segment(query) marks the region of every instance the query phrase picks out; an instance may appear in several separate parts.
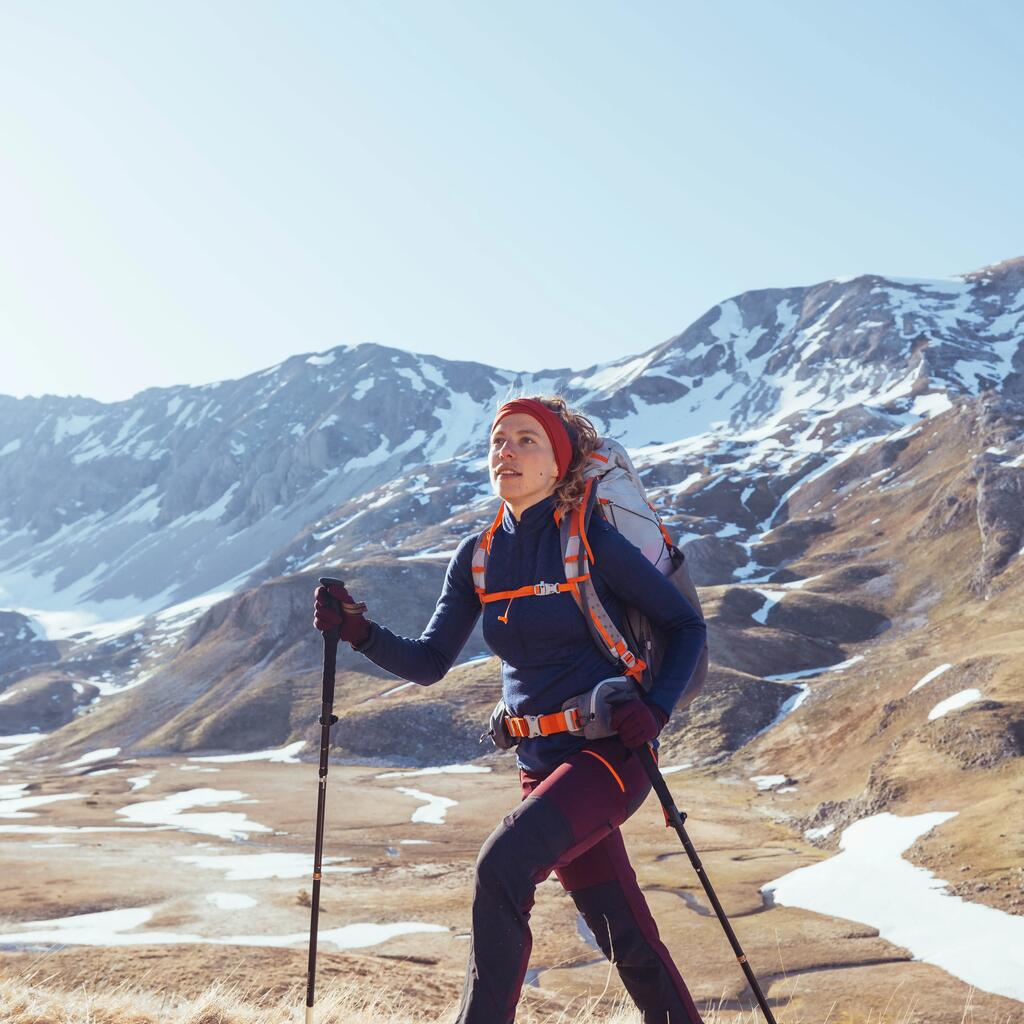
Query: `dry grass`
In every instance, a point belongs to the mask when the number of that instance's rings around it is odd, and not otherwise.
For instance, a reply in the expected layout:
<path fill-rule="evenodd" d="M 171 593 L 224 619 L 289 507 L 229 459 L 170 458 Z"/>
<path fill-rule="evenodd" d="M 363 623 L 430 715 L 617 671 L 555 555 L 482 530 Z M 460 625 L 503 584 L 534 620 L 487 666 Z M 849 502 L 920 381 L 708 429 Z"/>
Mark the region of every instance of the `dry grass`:
<path fill-rule="evenodd" d="M 238 988 L 216 983 L 198 999 L 182 999 L 125 985 L 83 987 L 65 992 L 47 989 L 46 979 L 37 976 L 0 980 L 0 1019 L 5 1024 L 301 1024 L 304 1020 L 304 990 L 297 989 L 291 998 L 272 1002 L 253 1000 Z M 350 982 L 327 987 L 316 1003 L 315 1024 L 429 1024 L 450 1024 L 456 1011 L 450 1006 L 436 1018 L 428 1018 L 412 1000 L 379 990 L 368 992 L 365 984 Z M 516 1024 L 641 1024 L 636 1010 L 622 1002 L 598 1007 L 599 998 L 592 998 L 559 1010 L 546 1012 L 526 1005 L 520 1007 Z M 856 1024 L 920 1024 L 921 1018 L 912 1000 L 900 1000 L 896 991 L 884 1012 L 856 1018 Z M 704 1015 L 705 1024 L 764 1024 L 759 1013 L 714 1010 Z M 775 1010 L 780 1024 L 809 1024 L 783 1010 Z M 854 1019 L 844 1013 L 837 1018 L 830 1013 L 821 1024 L 854 1024 Z M 961 1019 L 966 1024 L 974 1020 L 969 997 Z"/>
<path fill-rule="evenodd" d="M 49 990 L 43 977 L 0 980 L 0 1019 L 6 1024 L 300 1024 L 304 1019 L 304 990 L 296 990 L 293 997 L 271 1004 L 247 999 L 240 990 L 216 983 L 198 999 L 182 999 L 125 985 L 83 987 L 68 991 Z M 368 991 L 365 986 L 352 982 L 328 987 L 316 1002 L 315 1017 L 317 1024 L 428 1024 L 450 1024 L 456 1012 L 451 1006 L 435 1018 L 429 1018 L 409 998 L 398 1000 L 390 993 Z M 550 1013 L 522 1005 L 517 1016 L 517 1024 L 640 1024 L 636 1010 L 621 1003 L 596 1009 L 597 999 L 590 999 Z M 753 1014 L 723 1016 L 717 1013 L 704 1017 L 707 1024 L 759 1024 L 760 1018 Z M 895 1020 L 884 1024 L 901 1024 Z"/>

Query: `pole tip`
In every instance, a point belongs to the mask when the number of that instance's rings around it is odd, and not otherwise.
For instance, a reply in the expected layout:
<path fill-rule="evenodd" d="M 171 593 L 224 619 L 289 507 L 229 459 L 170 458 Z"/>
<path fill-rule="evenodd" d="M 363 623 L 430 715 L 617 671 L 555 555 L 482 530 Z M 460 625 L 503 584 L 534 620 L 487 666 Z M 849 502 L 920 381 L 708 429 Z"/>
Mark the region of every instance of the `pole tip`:
<path fill-rule="evenodd" d="M 313 1007 L 308 1005 L 305 1009 L 305 1024 L 313 1024 L 314 1020 L 313 1015 Z"/>

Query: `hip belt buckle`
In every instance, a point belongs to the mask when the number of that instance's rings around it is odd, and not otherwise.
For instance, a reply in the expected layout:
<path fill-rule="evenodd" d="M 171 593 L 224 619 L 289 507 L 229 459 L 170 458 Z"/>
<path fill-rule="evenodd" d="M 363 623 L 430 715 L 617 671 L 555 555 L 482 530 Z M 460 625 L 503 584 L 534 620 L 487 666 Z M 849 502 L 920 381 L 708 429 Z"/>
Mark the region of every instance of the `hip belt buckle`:
<path fill-rule="evenodd" d="M 510 716 L 505 720 L 510 733 L 519 738 L 535 738 L 565 732 L 579 732 L 582 728 L 582 716 L 576 706 L 546 715 L 532 715 Z"/>
<path fill-rule="evenodd" d="M 540 716 L 534 715 L 523 715 L 519 717 L 526 723 L 527 731 L 524 738 L 535 738 L 543 735 L 539 720 Z"/>

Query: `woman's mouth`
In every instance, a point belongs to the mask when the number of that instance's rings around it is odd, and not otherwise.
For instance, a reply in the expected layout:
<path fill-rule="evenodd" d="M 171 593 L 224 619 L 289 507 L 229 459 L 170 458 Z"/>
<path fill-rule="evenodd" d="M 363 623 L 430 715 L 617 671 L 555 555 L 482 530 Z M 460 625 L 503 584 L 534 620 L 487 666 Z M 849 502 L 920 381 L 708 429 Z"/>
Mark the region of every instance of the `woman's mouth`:
<path fill-rule="evenodd" d="M 500 470 L 495 473 L 495 476 L 499 478 L 503 477 L 514 476 L 519 476 L 522 474 L 516 471 L 506 470 Z"/>

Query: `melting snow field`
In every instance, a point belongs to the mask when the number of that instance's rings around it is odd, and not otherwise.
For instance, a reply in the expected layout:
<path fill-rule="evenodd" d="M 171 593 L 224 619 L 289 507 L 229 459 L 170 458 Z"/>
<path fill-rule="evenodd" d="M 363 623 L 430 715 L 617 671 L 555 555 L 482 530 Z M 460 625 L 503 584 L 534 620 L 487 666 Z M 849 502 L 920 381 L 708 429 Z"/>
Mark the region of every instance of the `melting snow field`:
<path fill-rule="evenodd" d="M 242 791 L 204 788 L 180 792 L 159 800 L 136 803 L 118 809 L 116 814 L 136 823 L 151 825 L 166 825 L 186 831 L 216 836 L 225 839 L 242 839 L 254 832 L 272 832 L 269 827 L 250 820 L 243 812 L 185 813 L 189 808 L 215 805 L 244 799 L 247 795 Z"/>
<path fill-rule="evenodd" d="M 932 721 L 942 717 L 949 712 L 960 708 L 980 699 L 982 695 L 978 689 L 967 689 L 951 696 L 935 705 L 928 714 L 928 720 Z"/>
<path fill-rule="evenodd" d="M 62 764 L 61 767 L 79 767 L 116 757 L 121 751 L 121 747 L 113 747 L 94 750 L 85 754 L 74 760 Z"/>
<path fill-rule="evenodd" d="M 750 777 L 750 781 L 754 782 L 759 790 L 769 790 L 782 785 L 787 781 L 787 776 L 783 775 L 759 775 Z"/>
<path fill-rule="evenodd" d="M 0 939 L 11 945 L 49 944 L 102 946 L 106 947 L 151 944 L 169 944 L 190 943 L 261 946 L 290 946 L 308 941 L 308 932 L 284 935 L 236 935 L 211 938 L 195 934 L 140 930 L 154 915 L 154 908 L 134 908 L 107 911 L 48 920 L 26 922 L 9 931 L 0 932 Z M 446 933 L 450 930 L 445 926 L 414 922 L 398 922 L 389 924 L 359 923 L 319 931 L 318 941 L 331 943 L 340 949 L 359 948 L 375 945 L 404 934 L 431 933 Z M 209 897 L 231 897 L 232 909 L 243 909 L 235 894 L 215 893 Z"/>
<path fill-rule="evenodd" d="M 231 763 L 264 760 L 275 763 L 300 763 L 297 753 L 304 747 L 306 741 L 301 740 L 277 749 L 237 754 L 188 757 L 189 762 Z"/>
<path fill-rule="evenodd" d="M 835 829 L 835 824 L 828 824 L 820 827 L 809 828 L 804 831 L 803 836 L 809 840 L 823 838 L 831 834 Z"/>
<path fill-rule="evenodd" d="M 770 730 L 799 708 L 810 694 L 810 687 L 806 684 L 797 684 L 798 691 L 785 700 L 772 720 L 755 734 L 754 738 Z"/>
<path fill-rule="evenodd" d="M 952 667 L 950 663 L 945 663 L 932 670 L 920 679 L 911 689 L 908 693 L 912 693 L 939 676 Z"/>
<path fill-rule="evenodd" d="M 769 681 L 787 681 L 841 671 L 863 660 L 864 655 L 857 655 L 845 661 L 828 666 L 824 666 L 775 675 L 770 675 L 763 677 Z"/>
<path fill-rule="evenodd" d="M 259 854 L 227 855 L 194 855 L 178 857 L 181 861 L 207 869 L 224 871 L 225 881 L 250 881 L 275 878 L 284 879 L 311 877 L 313 869 L 313 855 L 304 853 L 271 852 Z M 333 866 L 351 859 L 347 857 L 324 857 L 322 867 L 323 873 L 366 873 L 371 869 L 363 867 L 343 867 Z"/>
<path fill-rule="evenodd" d="M 363 948 L 381 943 L 398 936 L 409 934 L 436 933 L 449 933 L 449 927 L 417 922 L 396 922 L 388 924 L 356 923 L 337 928 L 318 931 L 318 943 L 331 943 L 340 949 Z M 220 943 L 261 946 L 283 946 L 307 943 L 309 938 L 308 930 L 297 934 L 279 936 L 245 935 L 216 940 Z"/>
<path fill-rule="evenodd" d="M 108 946 L 204 942 L 198 935 L 161 932 L 157 931 L 135 932 L 153 916 L 153 910 L 146 907 L 106 911 L 48 920 L 25 922 L 13 930 L 0 933 L 0 939 L 20 945 L 46 943 L 77 945 Z"/>
<path fill-rule="evenodd" d="M 14 760 L 22 753 L 34 744 L 43 739 L 48 734 L 38 733 L 0 736 L 0 745 L 4 749 L 0 749 L 0 762 Z"/>
<path fill-rule="evenodd" d="M 866 818 L 843 830 L 839 855 L 796 870 L 761 887 L 763 892 L 772 896 L 775 903 L 857 921 L 877 928 L 882 938 L 909 949 L 915 958 L 942 968 L 959 979 L 992 993 L 1024 1001 L 1024 973 L 1020 966 L 1024 951 L 1024 919 L 983 905 L 969 903 L 945 890 L 946 882 L 900 857 L 918 838 L 954 816 L 957 812 L 934 812 L 904 818 L 886 812 Z"/>
<path fill-rule="evenodd" d="M 258 901 L 252 897 L 242 893 L 220 892 L 208 893 L 205 899 L 219 909 L 249 909 L 256 906 Z"/>
<path fill-rule="evenodd" d="M 419 807 L 413 812 L 411 820 L 416 823 L 444 824 L 445 815 L 448 809 L 457 805 L 457 801 L 441 796 L 433 795 L 416 789 L 403 787 L 396 787 L 396 792 L 425 802 L 424 806 Z"/>
<path fill-rule="evenodd" d="M 41 806 L 51 803 L 73 799 L 82 799 L 84 795 L 76 794 L 58 794 L 27 796 L 23 795 L 28 784 L 4 785 L 0 786 L 0 817 L 7 818 L 21 818 L 36 817 L 26 808 Z"/>
<path fill-rule="evenodd" d="M 491 772 L 491 767 L 465 764 L 454 764 L 445 766 L 437 766 L 414 770 L 395 771 L 375 775 L 376 779 L 400 778 L 444 774 L 464 774 L 487 773 Z"/>

